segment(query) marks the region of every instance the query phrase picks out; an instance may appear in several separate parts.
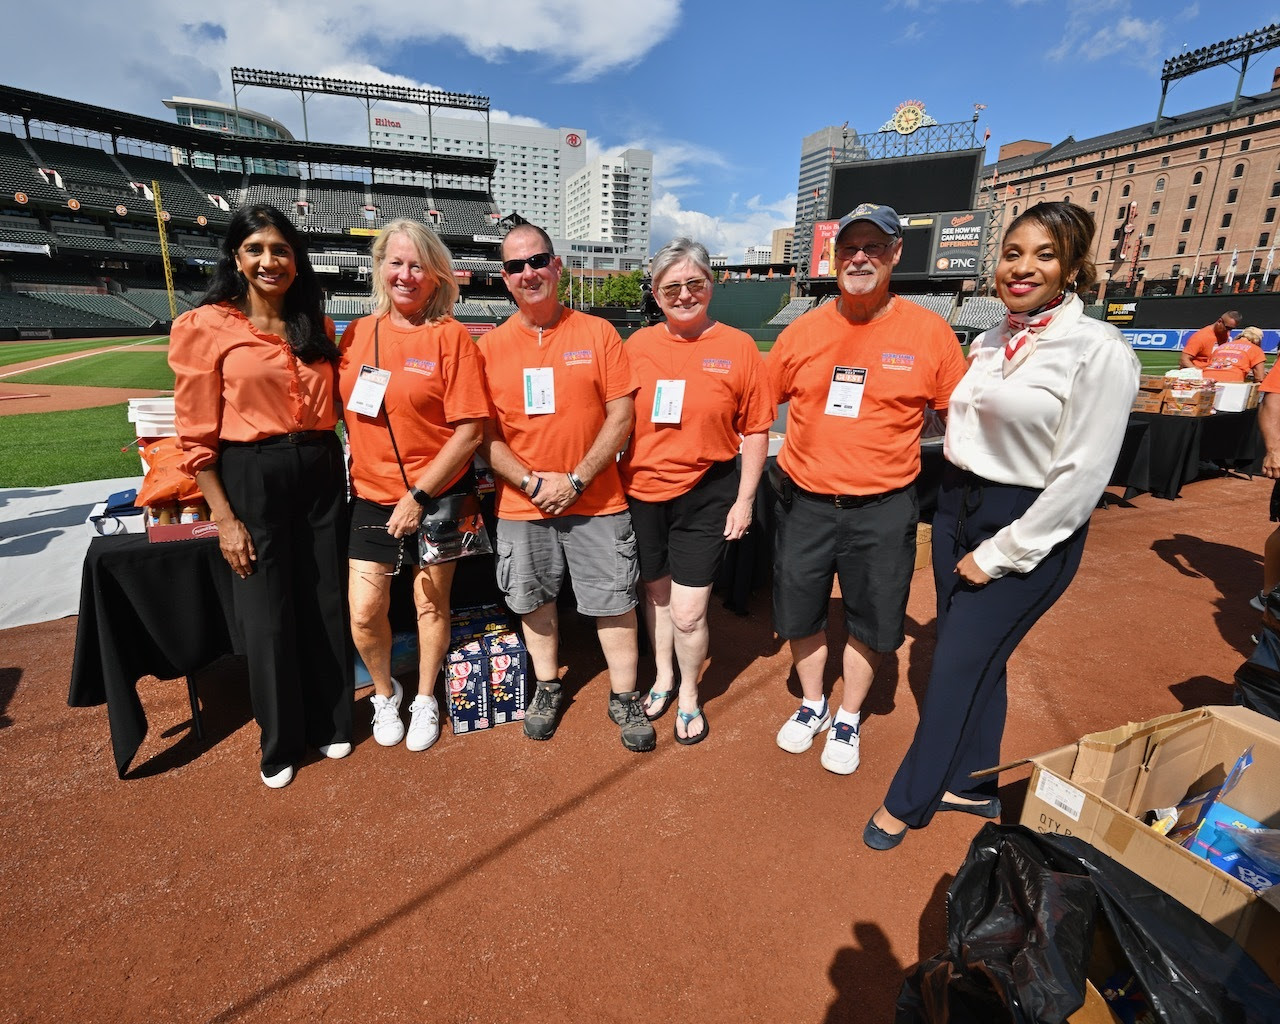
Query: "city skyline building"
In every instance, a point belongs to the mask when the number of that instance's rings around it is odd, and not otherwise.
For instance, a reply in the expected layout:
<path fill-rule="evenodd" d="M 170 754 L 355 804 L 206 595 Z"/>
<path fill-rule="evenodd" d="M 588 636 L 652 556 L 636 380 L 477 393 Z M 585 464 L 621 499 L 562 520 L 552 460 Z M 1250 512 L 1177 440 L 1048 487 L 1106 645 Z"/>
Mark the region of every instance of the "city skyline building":
<path fill-rule="evenodd" d="M 591 240 L 624 247 L 630 255 L 620 269 L 633 270 L 645 266 L 649 256 L 653 185 L 653 158 L 650 150 L 628 149 L 615 156 L 602 156 L 590 161 L 567 181 L 565 195 L 566 219 L 565 237 L 572 239 Z"/>

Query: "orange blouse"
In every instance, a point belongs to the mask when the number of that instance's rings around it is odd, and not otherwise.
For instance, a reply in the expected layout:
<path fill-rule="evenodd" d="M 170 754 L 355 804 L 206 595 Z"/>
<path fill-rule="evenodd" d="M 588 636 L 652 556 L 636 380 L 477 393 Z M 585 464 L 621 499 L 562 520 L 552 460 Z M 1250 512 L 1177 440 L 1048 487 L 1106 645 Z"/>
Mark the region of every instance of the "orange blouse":
<path fill-rule="evenodd" d="M 256 441 L 286 433 L 334 429 L 337 422 L 337 366 L 324 359 L 308 365 L 299 361 L 284 338 L 258 330 L 247 317 L 231 304 L 205 305 L 183 314 L 174 322 L 170 337 L 169 363 L 175 374 L 175 427 L 186 453 L 182 468 L 191 475 L 216 463 L 221 441 Z M 326 317 L 326 331 L 332 339 L 335 326 Z"/>

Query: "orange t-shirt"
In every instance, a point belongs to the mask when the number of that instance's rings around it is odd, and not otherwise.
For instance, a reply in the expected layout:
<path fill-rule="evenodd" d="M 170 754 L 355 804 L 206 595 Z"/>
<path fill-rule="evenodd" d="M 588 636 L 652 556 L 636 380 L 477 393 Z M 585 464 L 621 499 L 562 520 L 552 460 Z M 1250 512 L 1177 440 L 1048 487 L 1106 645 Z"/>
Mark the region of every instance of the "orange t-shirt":
<path fill-rule="evenodd" d="M 1217 346 L 1213 351 L 1207 366 L 1203 367 L 1202 374 L 1204 378 L 1225 382 L 1241 383 L 1250 377 L 1254 367 L 1265 362 L 1265 355 L 1261 348 L 1251 342 L 1241 339 L 1236 339 Z"/>
<path fill-rule="evenodd" d="M 347 410 L 343 413 L 352 457 L 351 478 L 355 495 L 382 505 L 394 504 L 405 494 L 405 476 L 412 483 L 419 479 L 453 434 L 453 425 L 464 420 L 485 419 L 489 411 L 480 352 L 465 329 L 450 316 L 434 324 L 408 328 L 398 327 L 385 315 L 364 317 L 353 321 L 342 335 L 339 386 L 344 405 L 349 401 L 363 365 L 375 365 L 375 323 L 378 337 L 376 365 L 392 371 L 379 416 L 371 417 Z M 403 477 L 387 429 L 388 414 L 404 468 Z M 465 465 L 447 484 L 451 487 L 466 471 Z"/>
<path fill-rule="evenodd" d="M 752 338 L 747 333 L 717 322 L 692 342 L 672 336 L 662 324 L 639 330 L 628 339 L 624 348 L 640 379 L 633 439 L 619 466 L 626 495 L 647 502 L 667 501 L 691 490 L 713 464 L 734 459 L 743 435 L 767 431 L 776 415 L 762 358 Z M 655 393 L 658 380 L 684 380 L 685 384 L 680 423 L 653 423 Z"/>
<path fill-rule="evenodd" d="M 804 315 L 783 330 L 765 360 L 777 403 L 789 402 L 787 430 L 777 462 L 799 487 L 820 494 L 878 494 L 910 485 L 920 471 L 919 443 L 925 408 L 946 409 L 952 391 L 967 369 L 959 342 L 945 320 L 917 304 L 895 297 L 888 312 L 867 324 L 850 325 L 832 301 Z"/>
<path fill-rule="evenodd" d="M 1260 385 L 1260 391 L 1264 393 L 1280 393 L 1280 360 L 1277 360 Z"/>
<path fill-rule="evenodd" d="M 200 306 L 179 316 L 171 328 L 168 362 L 175 374 L 175 427 L 186 453 L 182 468 L 191 475 L 216 463 L 221 441 L 256 441 L 287 433 L 334 429 L 337 423 L 336 366 L 324 359 L 307 365 L 299 361 L 285 339 L 258 330 L 235 306 L 225 303 Z M 332 339 L 335 325 L 326 317 L 326 331 Z"/>
<path fill-rule="evenodd" d="M 1218 338 L 1212 324 L 1194 332 L 1187 340 L 1183 347 L 1183 352 L 1191 356 L 1191 365 L 1198 368 L 1203 368 L 1208 365 L 1213 352 L 1218 343 Z"/>
<path fill-rule="evenodd" d="M 593 445 L 606 420 L 606 403 L 633 395 L 640 385 L 616 330 L 606 321 L 565 307 L 556 325 L 540 333 L 524 325 L 518 312 L 478 341 L 483 358 L 497 434 L 524 465 L 536 471 L 571 473 Z M 571 515 L 600 515 L 623 511 L 627 507 L 616 465 L 612 460 L 567 511 Z M 513 520 L 550 519 L 518 489 L 498 480 L 498 517 Z M 554 413 L 526 413 L 526 371 L 544 371 L 550 369 L 553 383 Z"/>

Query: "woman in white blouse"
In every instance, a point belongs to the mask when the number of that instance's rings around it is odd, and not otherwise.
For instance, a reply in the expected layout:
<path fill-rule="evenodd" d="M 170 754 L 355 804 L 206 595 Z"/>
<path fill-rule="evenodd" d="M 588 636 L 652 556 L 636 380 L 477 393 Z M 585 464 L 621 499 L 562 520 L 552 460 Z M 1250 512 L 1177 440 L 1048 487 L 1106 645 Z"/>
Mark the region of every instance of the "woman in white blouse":
<path fill-rule="evenodd" d="M 996 819 L 1001 811 L 993 780 L 977 785 L 969 773 L 998 764 L 1006 711 L 1006 663 L 1019 642 L 1067 588 L 1079 564 L 1091 512 L 1109 479 L 1122 442 L 1139 375 L 1139 362 L 1118 329 L 1086 316 L 1078 294 L 1093 286 L 1097 272 L 1090 258 L 1095 223 L 1088 211 L 1069 203 L 1053 202 L 1032 207 L 1014 221 L 1004 239 L 995 277 L 997 293 L 1009 310 L 1005 323 L 984 333 L 971 346 L 969 370 L 951 396 L 944 449 L 947 463 L 933 528 L 933 565 L 938 604 L 936 652 L 916 734 L 886 796 L 864 830 L 865 844 L 879 851 L 897 846 L 910 828 L 924 828 L 938 810 L 958 811 Z"/>

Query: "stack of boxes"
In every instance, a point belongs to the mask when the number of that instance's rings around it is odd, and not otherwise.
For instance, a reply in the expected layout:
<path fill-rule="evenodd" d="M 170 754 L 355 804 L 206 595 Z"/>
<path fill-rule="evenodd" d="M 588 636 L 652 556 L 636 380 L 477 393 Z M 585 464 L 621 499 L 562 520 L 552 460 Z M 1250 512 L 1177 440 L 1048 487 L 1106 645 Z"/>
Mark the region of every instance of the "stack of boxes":
<path fill-rule="evenodd" d="M 446 655 L 444 668 L 448 714 L 454 734 L 474 732 L 523 719 L 527 703 L 528 670 L 526 649 L 507 615 L 497 605 L 457 610 L 453 617 L 450 648 Z"/>
<path fill-rule="evenodd" d="M 1188 417 L 1210 416 L 1215 410 L 1215 401 L 1219 386 L 1211 380 L 1169 378 L 1161 375 L 1142 374 L 1139 380 L 1139 388 L 1131 410 L 1136 412 Z"/>

